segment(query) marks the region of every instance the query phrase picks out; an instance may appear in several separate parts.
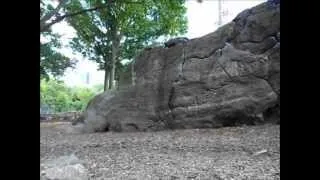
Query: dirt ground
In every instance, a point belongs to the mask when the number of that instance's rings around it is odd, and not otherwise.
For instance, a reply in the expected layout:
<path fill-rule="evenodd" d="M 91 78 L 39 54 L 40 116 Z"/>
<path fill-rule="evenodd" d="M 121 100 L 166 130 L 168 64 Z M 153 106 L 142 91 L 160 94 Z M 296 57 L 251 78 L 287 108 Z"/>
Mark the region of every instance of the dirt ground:
<path fill-rule="evenodd" d="M 238 180 L 246 179 L 251 180 L 273 180 L 280 179 L 280 125 L 270 125 L 231 127 L 216 129 L 197 129 L 154 132 L 122 133 L 116 133 L 112 132 L 91 134 L 80 134 L 74 131 L 70 123 L 59 123 L 40 123 L 41 132 L 40 141 L 40 146 L 41 150 L 40 154 L 41 162 L 45 160 L 56 158 L 63 155 L 69 155 L 73 153 L 78 157 L 85 162 L 84 165 L 89 170 L 91 179 L 140 180 L 174 180 L 178 179 L 183 180 L 213 180 L 217 179 Z"/>

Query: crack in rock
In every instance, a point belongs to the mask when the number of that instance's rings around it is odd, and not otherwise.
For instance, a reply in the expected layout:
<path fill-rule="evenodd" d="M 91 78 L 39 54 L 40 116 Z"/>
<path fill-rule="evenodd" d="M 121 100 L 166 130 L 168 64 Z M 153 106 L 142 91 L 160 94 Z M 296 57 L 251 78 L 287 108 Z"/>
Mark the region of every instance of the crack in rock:
<path fill-rule="evenodd" d="M 219 49 L 223 48 L 224 46 L 220 47 L 215 48 L 208 53 L 208 54 L 203 56 L 195 55 L 191 55 L 186 57 L 187 60 L 192 59 L 206 59 L 210 57 Z"/>
<path fill-rule="evenodd" d="M 216 60 L 219 65 L 228 77 L 232 82 L 236 82 L 235 81 L 228 71 L 223 67 L 219 60 L 222 55 L 222 49 L 218 49 L 218 52 L 220 57 L 216 58 L 218 59 Z M 225 43 L 225 47 L 224 45 L 223 49 L 226 48 L 230 47 L 232 45 L 228 43 Z"/>

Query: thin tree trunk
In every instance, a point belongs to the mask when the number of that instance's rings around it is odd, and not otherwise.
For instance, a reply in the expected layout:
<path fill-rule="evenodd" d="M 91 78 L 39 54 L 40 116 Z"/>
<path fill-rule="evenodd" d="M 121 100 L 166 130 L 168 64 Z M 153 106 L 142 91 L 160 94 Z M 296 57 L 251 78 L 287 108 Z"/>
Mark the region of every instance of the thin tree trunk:
<path fill-rule="evenodd" d="M 107 63 L 107 58 L 104 58 L 104 68 L 105 72 L 104 83 L 104 91 L 108 90 L 109 88 L 110 75 L 110 71 L 108 66 Z"/>
<path fill-rule="evenodd" d="M 115 64 L 115 60 L 113 56 L 112 61 L 112 66 L 111 70 L 110 74 L 111 72 L 110 77 L 110 89 L 114 89 L 115 87 L 115 81 L 114 83 L 115 79 L 115 68 L 116 70 Z"/>
<path fill-rule="evenodd" d="M 133 60 L 131 64 L 131 71 L 132 83 L 133 87 L 135 84 L 135 76 L 134 63 L 136 61 Z"/>
<path fill-rule="evenodd" d="M 104 91 L 108 90 L 109 88 L 110 74 L 109 70 L 106 68 L 105 67 L 105 71 L 104 86 Z"/>
<path fill-rule="evenodd" d="M 111 69 L 108 74 L 109 78 L 109 82 L 107 83 L 109 83 L 109 87 L 107 88 L 111 89 L 112 84 L 111 77 Z"/>
<path fill-rule="evenodd" d="M 116 68 L 115 66 L 116 56 L 115 41 L 113 41 L 112 44 L 112 53 L 111 60 L 112 64 L 111 62 L 110 81 L 110 89 L 113 89 L 114 88 L 115 72 L 115 68 Z"/>

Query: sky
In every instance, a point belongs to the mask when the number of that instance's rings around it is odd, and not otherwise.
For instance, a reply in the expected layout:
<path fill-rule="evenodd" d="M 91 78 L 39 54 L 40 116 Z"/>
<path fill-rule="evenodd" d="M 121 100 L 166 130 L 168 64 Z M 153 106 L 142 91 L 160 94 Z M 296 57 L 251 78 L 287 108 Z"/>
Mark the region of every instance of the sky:
<path fill-rule="evenodd" d="M 188 27 L 188 32 L 184 36 L 190 39 L 200 37 L 215 31 L 218 27 L 218 0 L 205 0 L 201 3 L 199 3 L 195 0 L 187 0 L 186 5 L 187 9 Z M 65 76 L 61 79 L 68 85 L 73 86 L 77 86 L 84 85 L 85 80 L 84 74 L 89 71 L 90 75 L 90 80 L 92 84 L 102 84 L 104 81 L 104 71 L 97 71 L 97 64 L 84 58 L 78 53 L 73 52 L 70 48 L 62 48 L 60 52 L 71 58 L 75 58 L 79 61 L 75 69 L 69 69 L 65 72 Z M 225 13 L 222 19 L 223 22 L 222 25 L 232 21 L 233 18 L 242 11 L 246 9 L 250 8 L 259 4 L 267 0 L 222 0 L 222 9 Z M 75 30 L 71 27 L 65 22 L 61 22 L 52 26 L 52 31 L 62 35 L 62 43 L 66 46 L 72 37 L 75 37 Z"/>

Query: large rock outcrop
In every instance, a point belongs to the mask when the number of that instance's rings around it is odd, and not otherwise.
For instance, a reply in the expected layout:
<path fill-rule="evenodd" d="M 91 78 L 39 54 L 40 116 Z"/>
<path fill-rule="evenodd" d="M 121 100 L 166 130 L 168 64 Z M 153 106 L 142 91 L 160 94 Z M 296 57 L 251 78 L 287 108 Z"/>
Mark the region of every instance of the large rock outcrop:
<path fill-rule="evenodd" d="M 192 39 L 185 43 L 176 45 L 170 48 L 158 47 L 146 50 L 136 57 L 135 69 L 136 73 L 136 85 L 130 89 L 117 92 L 106 92 L 95 97 L 89 104 L 83 115 L 83 130 L 87 132 L 108 131 L 141 131 L 183 128 L 210 128 L 243 124 L 255 124 L 273 120 L 279 122 L 280 108 L 280 4 L 270 6 L 266 2 L 257 6 L 242 12 L 231 22 L 225 25 L 214 32 L 200 38 Z"/>

